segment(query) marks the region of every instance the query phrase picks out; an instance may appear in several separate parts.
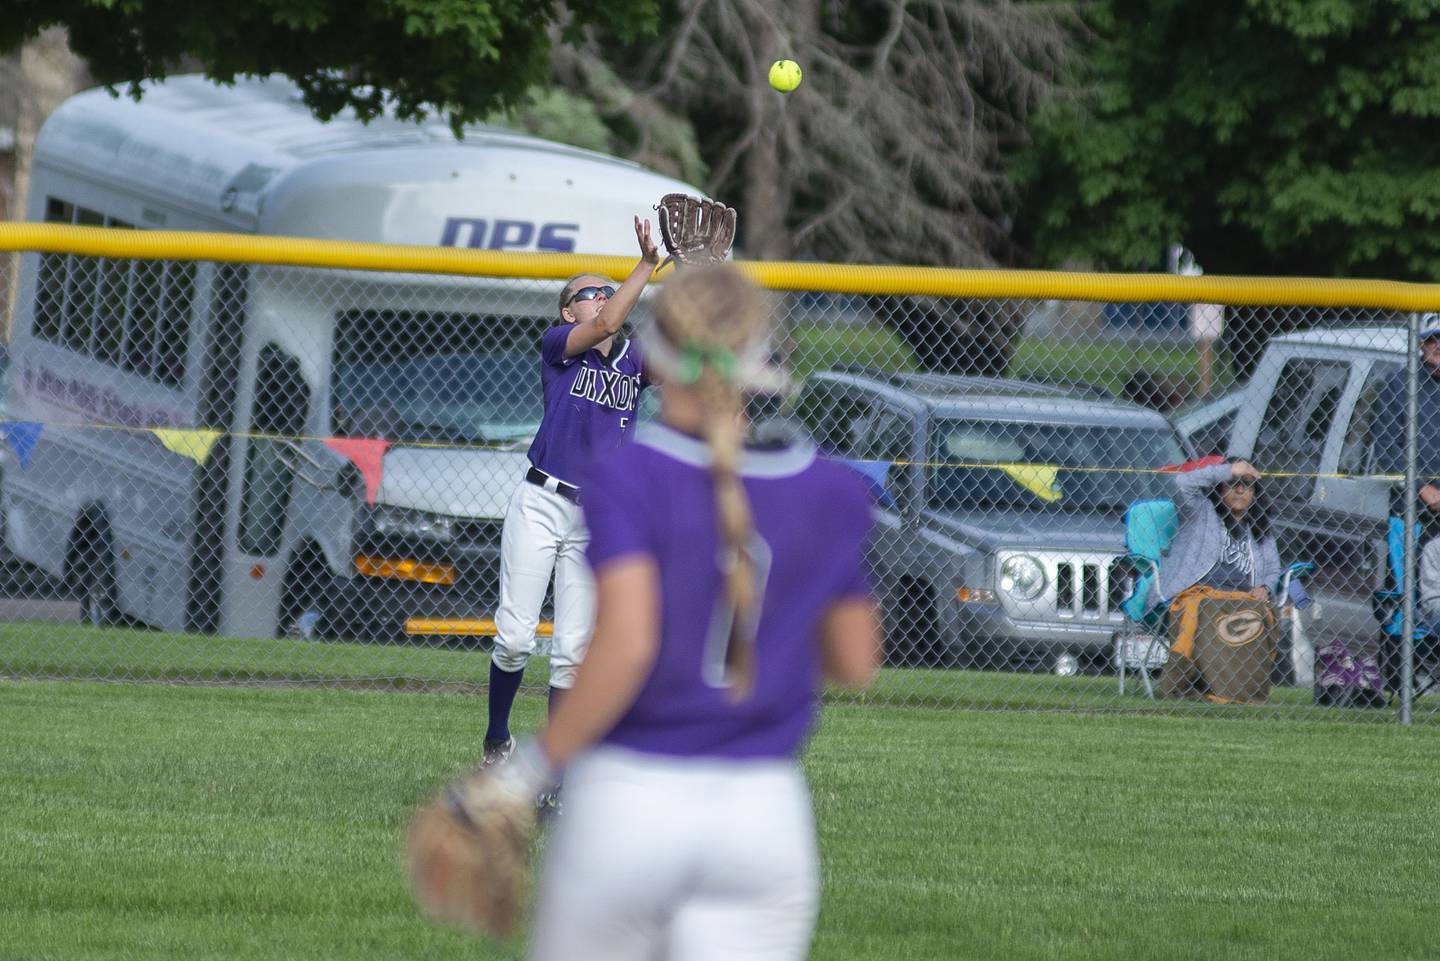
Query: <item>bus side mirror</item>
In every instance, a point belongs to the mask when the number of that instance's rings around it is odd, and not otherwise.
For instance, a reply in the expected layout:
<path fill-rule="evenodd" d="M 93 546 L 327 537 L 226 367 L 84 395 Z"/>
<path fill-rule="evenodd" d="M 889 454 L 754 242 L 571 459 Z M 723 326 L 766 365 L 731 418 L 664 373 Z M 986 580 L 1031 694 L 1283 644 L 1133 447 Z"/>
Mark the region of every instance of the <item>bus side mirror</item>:
<path fill-rule="evenodd" d="M 332 465 L 325 464 L 304 449 L 300 442 L 289 438 L 277 438 L 269 441 L 275 445 L 278 457 L 282 465 L 294 476 L 303 482 L 321 491 L 342 491 L 340 478 L 342 471 L 337 469 Z"/>

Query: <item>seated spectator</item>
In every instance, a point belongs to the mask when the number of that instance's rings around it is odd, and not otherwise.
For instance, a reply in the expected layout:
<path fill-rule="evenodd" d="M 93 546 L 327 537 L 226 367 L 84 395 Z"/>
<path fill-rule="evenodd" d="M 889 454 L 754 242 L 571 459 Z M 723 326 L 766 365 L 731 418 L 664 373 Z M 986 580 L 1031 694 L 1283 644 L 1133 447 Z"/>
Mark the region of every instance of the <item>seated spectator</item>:
<path fill-rule="evenodd" d="M 1281 571 L 1277 547 L 1266 510 L 1258 502 L 1260 473 L 1245 460 L 1235 460 L 1176 474 L 1178 527 L 1154 585 L 1153 602 L 1166 604 L 1188 588 L 1202 586 L 1231 591 L 1248 591 L 1258 600 L 1269 600 L 1270 587 L 1278 581 Z"/>
<path fill-rule="evenodd" d="M 1160 692 L 1167 697 L 1202 697 L 1221 703 L 1264 703 L 1277 676 L 1278 642 L 1275 611 L 1270 604 L 1270 590 L 1280 576 L 1279 554 L 1264 509 L 1257 504 L 1259 473 L 1248 462 L 1236 460 L 1177 474 L 1178 529 L 1161 564 L 1154 591 L 1170 606 L 1170 653 L 1160 677 Z"/>

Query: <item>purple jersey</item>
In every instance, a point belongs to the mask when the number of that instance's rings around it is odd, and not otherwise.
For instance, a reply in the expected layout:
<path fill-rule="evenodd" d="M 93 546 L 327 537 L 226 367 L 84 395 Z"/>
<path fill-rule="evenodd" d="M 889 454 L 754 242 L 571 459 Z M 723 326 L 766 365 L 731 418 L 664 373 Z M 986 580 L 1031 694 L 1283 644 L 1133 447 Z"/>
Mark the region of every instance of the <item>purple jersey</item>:
<path fill-rule="evenodd" d="M 756 679 L 752 697 L 737 705 L 729 702 L 721 674 L 729 627 L 720 568 L 716 509 L 706 444 L 666 427 L 650 424 L 641 429 L 637 442 L 596 463 L 587 478 L 582 504 L 592 537 L 586 553 L 597 572 L 609 561 L 635 553 L 654 557 L 660 574 L 661 614 L 659 655 L 636 700 L 603 741 L 637 750 L 665 755 L 746 758 L 794 756 L 812 728 L 822 681 L 818 627 L 829 608 L 841 599 L 870 598 L 864 554 L 872 526 L 870 498 L 860 477 L 841 464 L 819 459 L 808 446 L 746 450 L 740 470 L 754 518 L 760 603 L 756 637 Z"/>
<path fill-rule="evenodd" d="M 561 324 L 546 331 L 541 340 L 541 376 L 544 407 L 541 424 L 529 450 L 529 460 L 535 467 L 563 481 L 577 485 L 592 460 L 612 450 L 633 435 L 639 394 L 651 382 L 643 366 L 640 345 L 628 339 L 606 357 L 593 348 L 573 357 L 565 357 L 565 345 L 573 324 Z"/>

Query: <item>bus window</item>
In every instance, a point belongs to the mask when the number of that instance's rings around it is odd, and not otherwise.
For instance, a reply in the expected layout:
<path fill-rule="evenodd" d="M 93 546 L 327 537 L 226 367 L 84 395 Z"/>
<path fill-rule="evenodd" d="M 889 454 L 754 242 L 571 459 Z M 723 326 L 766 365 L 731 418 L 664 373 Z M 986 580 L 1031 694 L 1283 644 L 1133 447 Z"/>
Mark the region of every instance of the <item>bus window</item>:
<path fill-rule="evenodd" d="M 37 281 L 34 332 L 36 336 L 49 341 L 58 342 L 61 334 L 67 266 L 70 258 L 65 254 L 41 254 Z M 45 222 L 69 224 L 73 222 L 75 210 L 73 205 L 52 197 L 47 199 Z"/>
<path fill-rule="evenodd" d="M 162 383 L 172 387 L 179 387 L 184 380 L 186 351 L 188 347 L 191 312 L 195 287 L 196 267 L 193 262 L 173 262 L 166 265 L 164 292 L 155 362 L 155 374 Z"/>
<path fill-rule="evenodd" d="M 126 369 L 145 377 L 153 377 L 156 331 L 164 264 L 158 261 L 140 261 L 136 263 L 132 287 L 131 308 L 127 319 L 121 365 Z"/>
<path fill-rule="evenodd" d="M 103 264 L 99 306 L 95 322 L 94 356 L 99 360 L 116 365 L 120 363 L 127 304 L 133 276 L 134 260 L 107 260 Z"/>
<path fill-rule="evenodd" d="M 74 222 L 75 210 L 74 205 L 50 196 L 47 200 L 45 221 L 51 223 L 60 223 L 69 224 Z"/>
<path fill-rule="evenodd" d="M 37 279 L 34 328 L 34 336 L 53 342 L 59 341 L 62 322 L 67 256 L 62 254 L 41 254 Z"/>
<path fill-rule="evenodd" d="M 72 256 L 70 260 L 61 341 L 72 349 L 88 354 L 93 333 L 93 322 L 97 288 L 100 277 L 100 261 L 92 257 Z M 75 222 L 87 226 L 104 226 L 103 214 L 85 208 L 77 208 Z"/>
<path fill-rule="evenodd" d="M 129 259 L 113 260 L 102 260 L 98 310 L 95 320 L 94 356 L 101 361 L 116 365 L 120 363 L 124 327 L 133 275 L 134 261 Z M 132 224 L 106 217 L 107 226 L 114 229 L 134 229 Z"/>

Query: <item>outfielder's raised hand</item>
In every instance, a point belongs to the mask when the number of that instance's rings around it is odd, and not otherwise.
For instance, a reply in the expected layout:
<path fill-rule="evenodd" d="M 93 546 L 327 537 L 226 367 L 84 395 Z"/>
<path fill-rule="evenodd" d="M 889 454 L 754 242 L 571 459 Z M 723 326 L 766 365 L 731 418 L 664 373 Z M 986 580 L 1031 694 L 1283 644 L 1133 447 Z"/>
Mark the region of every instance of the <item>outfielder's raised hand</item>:
<path fill-rule="evenodd" d="M 635 224 L 635 230 L 640 249 L 642 261 L 648 264 L 654 265 L 659 263 L 658 247 L 651 237 L 651 222 L 647 219 L 643 220 L 637 216 L 634 218 Z"/>

